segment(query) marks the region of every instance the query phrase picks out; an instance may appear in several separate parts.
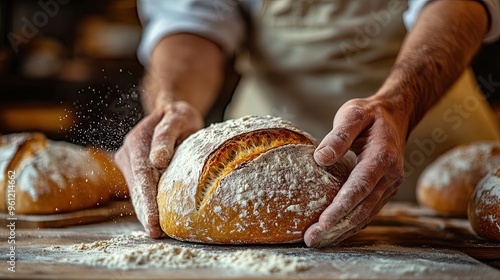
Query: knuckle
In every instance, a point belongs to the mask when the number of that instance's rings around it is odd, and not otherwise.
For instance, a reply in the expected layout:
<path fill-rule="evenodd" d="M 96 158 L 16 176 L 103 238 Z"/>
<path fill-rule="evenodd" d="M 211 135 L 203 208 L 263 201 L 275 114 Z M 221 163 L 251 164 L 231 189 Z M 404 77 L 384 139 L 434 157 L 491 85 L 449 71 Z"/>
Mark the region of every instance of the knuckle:
<path fill-rule="evenodd" d="M 358 105 L 352 104 L 354 105 L 349 105 L 346 109 L 345 113 L 349 118 L 350 121 L 355 123 L 362 122 L 366 119 L 367 115 L 367 113 L 364 107 Z"/>
<path fill-rule="evenodd" d="M 169 113 L 175 118 L 182 118 L 180 119 L 188 118 L 194 114 L 194 110 L 195 110 L 188 102 L 184 101 L 178 101 L 174 103 L 168 109 L 168 113 Z"/>
<path fill-rule="evenodd" d="M 379 159 L 385 166 L 392 167 L 399 161 L 400 161 L 400 158 L 395 150 L 391 148 L 383 148 L 382 151 L 377 156 Z"/>
<path fill-rule="evenodd" d="M 404 164 L 403 157 L 399 155 L 396 149 L 388 147 L 390 148 L 382 148 L 382 152 L 378 153 L 375 157 L 379 162 L 381 164 L 387 168 L 387 172 L 386 177 L 390 182 L 392 184 L 400 185 L 404 179 Z"/>
<path fill-rule="evenodd" d="M 336 132 L 335 136 L 337 141 L 341 143 L 342 144 L 346 144 L 344 145 L 350 144 L 350 133 L 346 130 L 348 129 L 340 129 L 340 130 Z"/>
<path fill-rule="evenodd" d="M 170 130 L 172 126 L 171 123 L 171 119 L 167 117 L 164 117 L 154 128 L 154 135 L 157 135 L 161 133 L 166 132 Z"/>
<path fill-rule="evenodd" d="M 351 107 L 364 108 L 366 103 L 366 101 L 364 99 L 360 98 L 353 98 L 345 103 L 346 108 L 347 107 Z"/>
<path fill-rule="evenodd" d="M 354 121 L 358 121 L 359 122 L 363 121 L 366 117 L 367 113 L 366 111 L 363 107 L 357 106 L 353 106 L 351 109 L 351 113 Z"/>

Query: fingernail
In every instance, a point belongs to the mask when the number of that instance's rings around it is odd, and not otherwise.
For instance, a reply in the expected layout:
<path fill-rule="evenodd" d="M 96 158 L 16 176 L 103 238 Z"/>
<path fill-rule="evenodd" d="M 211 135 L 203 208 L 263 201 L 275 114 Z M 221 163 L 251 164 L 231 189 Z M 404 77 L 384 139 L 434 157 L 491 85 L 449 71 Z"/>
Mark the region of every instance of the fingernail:
<path fill-rule="evenodd" d="M 150 160 L 153 165 L 157 168 L 161 169 L 166 168 L 170 160 L 170 154 L 165 146 L 159 146 L 161 147 L 156 147 L 151 151 L 150 156 Z"/>
<path fill-rule="evenodd" d="M 315 158 L 319 165 L 329 165 L 329 163 L 335 159 L 335 153 L 330 147 L 326 146 L 320 149 L 315 152 Z"/>
<path fill-rule="evenodd" d="M 304 239 L 305 242 L 308 247 L 318 247 L 319 243 L 321 239 L 320 236 L 323 230 L 318 224 L 314 224 L 307 230 L 306 235 L 309 237 Z"/>
<path fill-rule="evenodd" d="M 149 229 L 151 230 L 148 230 L 148 234 L 151 238 L 156 239 L 160 238 L 162 234 L 161 231 L 155 230 L 157 229 L 153 230 Z"/>
<path fill-rule="evenodd" d="M 317 243 L 318 244 L 316 240 L 305 240 L 306 247 L 307 246 L 313 248 L 317 247 Z"/>
<path fill-rule="evenodd" d="M 328 244 L 327 240 L 322 239 L 321 237 L 317 237 L 317 239 L 312 241 L 309 247 L 316 248 L 324 247 L 324 246 Z"/>

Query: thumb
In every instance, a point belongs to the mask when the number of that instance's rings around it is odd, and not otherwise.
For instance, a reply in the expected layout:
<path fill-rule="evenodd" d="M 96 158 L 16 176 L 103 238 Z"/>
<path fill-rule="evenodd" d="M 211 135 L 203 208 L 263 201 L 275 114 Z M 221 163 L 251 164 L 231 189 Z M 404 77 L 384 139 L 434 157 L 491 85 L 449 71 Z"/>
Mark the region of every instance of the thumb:
<path fill-rule="evenodd" d="M 161 171 L 166 169 L 174 153 L 175 146 L 192 133 L 202 128 L 204 124 L 203 118 L 201 116 L 196 110 L 186 103 L 179 103 L 164 114 L 162 119 L 155 128 L 151 143 L 151 149 L 149 159 L 154 167 Z"/>
<path fill-rule="evenodd" d="M 368 119 L 363 110 L 357 106 L 351 106 L 343 110 L 341 108 L 335 117 L 333 128 L 325 137 L 317 147 L 314 153 L 314 159 L 319 165 L 326 166 L 331 166 L 340 159 L 348 152 L 356 138 L 359 136 L 366 127 L 368 123 Z"/>

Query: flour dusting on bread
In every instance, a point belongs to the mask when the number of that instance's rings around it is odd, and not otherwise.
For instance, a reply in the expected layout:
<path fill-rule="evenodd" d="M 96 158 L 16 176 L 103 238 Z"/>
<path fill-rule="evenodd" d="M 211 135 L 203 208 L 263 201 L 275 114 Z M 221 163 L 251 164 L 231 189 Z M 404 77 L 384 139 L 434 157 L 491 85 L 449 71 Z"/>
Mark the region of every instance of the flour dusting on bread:
<path fill-rule="evenodd" d="M 69 143 L 61 142 L 54 143 L 51 141 L 46 143 L 45 149 L 36 151 L 34 155 L 21 163 L 19 170 L 18 178 L 21 189 L 30 194 L 33 200 L 38 200 L 40 196 L 45 195 L 51 192 L 51 185 L 54 184 L 60 189 L 64 189 L 68 187 L 68 183 L 72 178 L 79 177 L 86 178 L 87 182 L 98 184 L 99 180 L 98 175 L 104 173 L 103 167 L 91 156 L 91 152 Z"/>
<path fill-rule="evenodd" d="M 500 166 L 499 166 L 483 178 L 478 184 L 472 196 L 468 206 L 468 217 L 472 227 L 478 235 L 489 240 L 500 242 Z"/>
<path fill-rule="evenodd" d="M 483 175 L 493 168 L 500 164 L 500 142 L 488 142 L 478 142 L 458 147 L 446 153 L 441 156 L 425 170 L 421 177 L 419 185 L 426 188 L 430 187 L 434 188 L 447 187 L 458 177 L 464 177 L 463 174 L 468 174 L 477 170 Z M 470 178 L 464 178 L 468 180 Z"/>

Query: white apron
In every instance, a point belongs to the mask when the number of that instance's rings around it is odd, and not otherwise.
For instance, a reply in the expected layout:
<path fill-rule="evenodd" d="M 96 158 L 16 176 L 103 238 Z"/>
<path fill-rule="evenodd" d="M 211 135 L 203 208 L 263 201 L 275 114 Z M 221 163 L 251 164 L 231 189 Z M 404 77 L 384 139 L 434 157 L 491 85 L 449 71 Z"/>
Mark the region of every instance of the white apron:
<path fill-rule="evenodd" d="M 375 93 L 384 81 L 393 65 L 406 32 L 401 14 L 407 9 L 407 1 L 389 0 L 355 1 L 347 0 L 330 1 L 314 0 L 262 0 L 260 13 L 250 18 L 250 34 L 248 50 L 251 66 L 243 70 L 244 77 L 225 116 L 233 118 L 248 114 L 264 114 L 277 115 L 288 119 L 321 140 L 331 129 L 334 115 L 340 106 L 350 99 L 367 97 Z M 493 113 L 477 88 L 471 71 L 465 71 L 461 78 L 438 104 L 427 114 L 408 139 L 405 160 L 405 181 L 394 199 L 415 200 L 415 183 L 422 170 L 441 153 L 459 144 L 484 139 L 500 139 L 497 123 Z"/>

